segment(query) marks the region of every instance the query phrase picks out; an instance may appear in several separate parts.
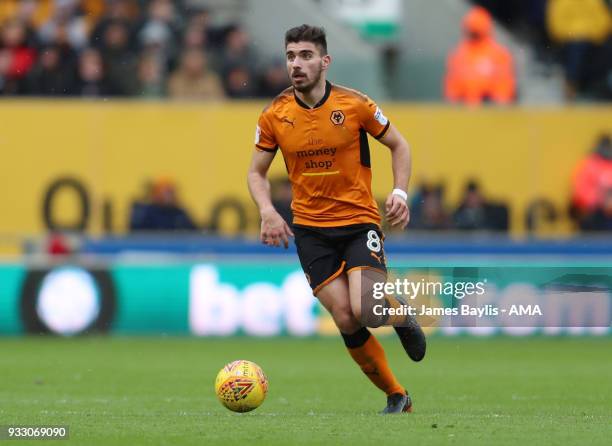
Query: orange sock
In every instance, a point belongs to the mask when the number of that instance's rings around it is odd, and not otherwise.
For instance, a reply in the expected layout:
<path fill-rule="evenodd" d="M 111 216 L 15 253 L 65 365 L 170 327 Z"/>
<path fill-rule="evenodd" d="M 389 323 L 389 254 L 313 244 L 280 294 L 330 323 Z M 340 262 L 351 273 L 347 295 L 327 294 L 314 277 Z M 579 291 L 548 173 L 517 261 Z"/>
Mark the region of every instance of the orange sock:
<path fill-rule="evenodd" d="M 350 354 L 355 361 L 370 380 L 380 389 L 388 395 L 395 393 L 405 393 L 405 390 L 397 380 L 389 368 L 384 350 L 382 346 L 374 336 L 370 335 L 363 345 L 353 348 L 347 347 Z"/>

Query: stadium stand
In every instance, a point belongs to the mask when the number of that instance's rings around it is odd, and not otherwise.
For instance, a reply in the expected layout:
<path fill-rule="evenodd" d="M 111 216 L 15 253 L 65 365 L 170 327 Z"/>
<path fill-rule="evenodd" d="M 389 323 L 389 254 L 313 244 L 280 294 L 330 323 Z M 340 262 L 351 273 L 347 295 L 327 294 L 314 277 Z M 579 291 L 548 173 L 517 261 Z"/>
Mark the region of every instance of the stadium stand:
<path fill-rule="evenodd" d="M 279 36 L 259 24 L 268 19 L 260 14 L 272 5 L 268 0 L 180 0 L 4 0 L 0 6 L 0 95 L 64 96 L 182 97 L 186 94 L 173 94 L 178 88 L 169 88 L 170 77 L 178 77 L 174 84 L 195 84 L 188 89 L 206 90 L 205 99 L 269 97 L 287 84 L 279 69 L 276 50 Z M 514 61 L 515 83 L 513 97 L 520 102 L 572 100 L 608 100 L 612 98 L 612 21 L 609 2 L 605 0 L 543 0 L 507 2 L 499 0 L 471 0 L 489 11 L 503 30 L 498 30 L 500 44 L 508 48 Z M 368 38 L 364 29 L 355 31 L 327 13 L 336 2 L 332 0 L 300 2 L 293 0 L 276 5 L 278 26 L 293 25 L 293 11 L 299 10 L 303 20 L 321 22 L 346 51 L 335 53 L 337 60 L 333 70 L 358 88 L 365 87 L 377 98 L 440 100 L 443 96 L 443 77 L 445 61 L 457 39 L 462 18 L 470 5 L 467 1 L 458 0 L 448 4 L 448 13 L 443 19 L 434 11 L 435 6 L 421 0 L 408 1 L 402 8 L 401 27 L 396 24 L 369 29 L 374 38 Z M 435 34 L 423 27 L 430 15 L 446 22 Z M 195 80 L 185 81 L 185 58 L 192 62 Z M 379 67 L 363 65 L 367 58 L 380 61 Z M 217 83 L 217 76 L 222 84 L 223 95 Z"/>
<path fill-rule="evenodd" d="M 0 5 L 0 94 L 5 95 L 112 97 L 165 97 L 202 100 L 210 99 L 270 97 L 272 89 L 285 88 L 288 83 L 277 74 L 278 62 L 262 62 L 251 44 L 248 32 L 230 18 L 240 2 L 217 2 L 153 0 L 42 0 L 38 2 L 7 0 Z"/>

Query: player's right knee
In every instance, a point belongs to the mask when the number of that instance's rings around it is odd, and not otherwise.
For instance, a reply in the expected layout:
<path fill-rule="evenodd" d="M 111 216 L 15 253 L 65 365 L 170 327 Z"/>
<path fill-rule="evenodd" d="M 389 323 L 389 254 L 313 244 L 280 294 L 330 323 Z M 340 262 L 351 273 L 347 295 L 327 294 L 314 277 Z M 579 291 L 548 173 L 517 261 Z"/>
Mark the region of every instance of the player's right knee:
<path fill-rule="evenodd" d="M 386 323 L 386 318 L 380 314 L 380 312 L 375 311 L 374 305 L 379 304 L 379 301 L 372 299 L 363 299 L 359 305 L 354 306 L 353 311 L 356 318 L 362 325 L 371 328 L 378 328 Z"/>

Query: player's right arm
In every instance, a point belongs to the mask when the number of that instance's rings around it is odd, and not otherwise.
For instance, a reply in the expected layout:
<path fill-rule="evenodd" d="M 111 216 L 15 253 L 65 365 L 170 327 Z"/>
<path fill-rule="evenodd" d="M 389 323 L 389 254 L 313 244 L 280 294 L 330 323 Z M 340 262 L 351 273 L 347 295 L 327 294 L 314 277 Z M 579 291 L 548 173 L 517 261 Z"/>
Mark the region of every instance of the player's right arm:
<path fill-rule="evenodd" d="M 250 192 L 253 199 L 259 208 L 261 219 L 261 229 L 260 238 L 263 243 L 270 246 L 280 246 L 281 241 L 286 249 L 289 243 L 289 237 L 294 235 L 285 221 L 276 210 L 272 204 L 269 181 L 267 177 L 267 173 L 274 158 L 275 152 L 264 151 L 255 149 L 252 158 L 248 173 L 247 179 Z"/>

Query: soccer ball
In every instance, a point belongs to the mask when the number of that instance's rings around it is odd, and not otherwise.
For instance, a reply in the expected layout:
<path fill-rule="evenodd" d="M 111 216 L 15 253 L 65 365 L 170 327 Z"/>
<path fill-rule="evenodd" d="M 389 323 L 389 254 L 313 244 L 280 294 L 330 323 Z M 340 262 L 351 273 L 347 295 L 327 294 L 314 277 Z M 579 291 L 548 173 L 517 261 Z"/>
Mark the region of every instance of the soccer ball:
<path fill-rule="evenodd" d="M 268 381 L 263 371 L 258 365 L 253 362 L 245 360 L 236 360 L 224 366 L 217 375 L 215 383 L 215 392 L 220 402 L 227 408 L 235 412 L 247 412 L 253 410 L 262 404 L 267 393 L 268 387 Z"/>

